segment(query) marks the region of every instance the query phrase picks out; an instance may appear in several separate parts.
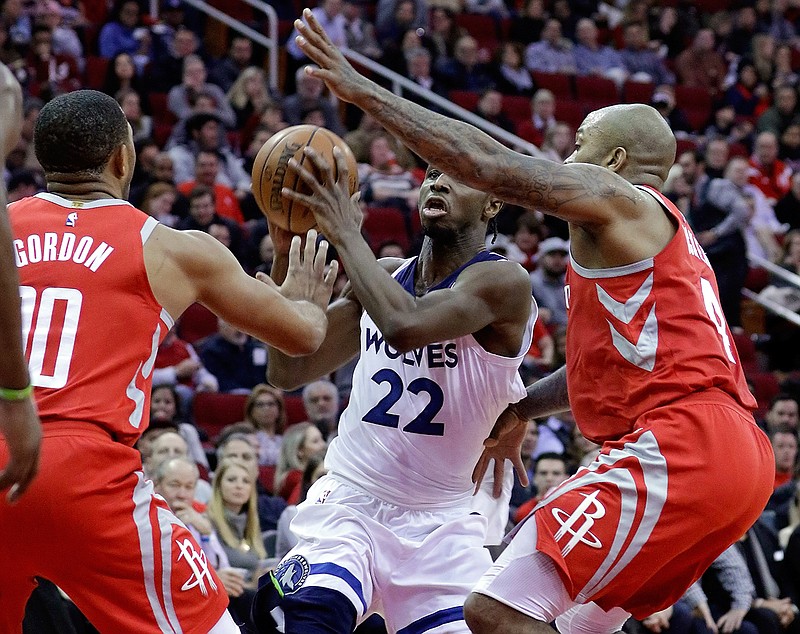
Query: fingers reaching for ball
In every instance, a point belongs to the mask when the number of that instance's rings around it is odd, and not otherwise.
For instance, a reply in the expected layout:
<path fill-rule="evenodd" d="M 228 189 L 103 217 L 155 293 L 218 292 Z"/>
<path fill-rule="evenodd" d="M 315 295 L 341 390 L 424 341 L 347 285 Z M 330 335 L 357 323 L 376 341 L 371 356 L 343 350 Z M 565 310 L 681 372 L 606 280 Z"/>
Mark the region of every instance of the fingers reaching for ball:
<path fill-rule="evenodd" d="M 317 242 L 317 231 L 311 228 L 305 236 L 305 245 L 301 247 L 302 237 L 298 235 L 293 236 L 289 251 L 289 260 L 286 278 L 280 288 L 281 294 L 288 299 L 309 301 L 325 309 L 330 299 L 338 270 L 338 262 L 334 261 L 326 267 L 328 247 L 328 242 L 324 240 Z"/>
<path fill-rule="evenodd" d="M 303 152 L 307 160 L 304 164 L 293 158 L 288 161 L 289 168 L 297 173 L 299 179 L 311 192 L 302 193 L 296 189 L 282 188 L 281 195 L 311 210 L 322 233 L 336 245 L 345 234 L 352 233 L 359 234 L 363 216 L 358 200 L 358 195 L 351 194 L 349 169 L 345 154 L 339 147 L 333 148 L 333 158 L 335 162 L 336 175 L 334 175 L 334 166 L 314 149 L 306 146 Z"/>

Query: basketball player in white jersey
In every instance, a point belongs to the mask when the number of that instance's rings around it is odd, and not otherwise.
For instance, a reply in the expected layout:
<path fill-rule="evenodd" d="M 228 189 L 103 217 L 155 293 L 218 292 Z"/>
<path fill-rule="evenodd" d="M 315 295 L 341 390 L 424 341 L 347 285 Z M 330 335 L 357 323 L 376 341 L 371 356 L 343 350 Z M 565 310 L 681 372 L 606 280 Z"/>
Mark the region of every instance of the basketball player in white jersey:
<path fill-rule="evenodd" d="M 299 541 L 270 576 L 265 576 L 253 610 L 261 631 L 291 634 L 350 633 L 370 613 L 382 614 L 390 632 L 468 633 L 461 608 L 470 589 L 492 562 L 485 544 L 488 519 L 473 510 L 471 472 L 497 415 L 525 391 L 517 370 L 530 343 L 536 313 L 528 276 L 522 267 L 484 249 L 487 225 L 503 207 L 501 201 L 459 183 L 435 168 L 428 169 L 418 197 L 421 221 L 426 236 L 418 258 L 377 260 L 359 232 L 363 216 L 356 197 L 349 198 L 344 157 L 338 153 L 338 183 L 331 167 L 314 150 L 306 151 L 322 175 L 320 180 L 293 161 L 289 163 L 314 191 L 310 197 L 284 190 L 284 195 L 312 207 L 321 231 L 337 249 L 351 282 L 341 298 L 328 308 L 329 330 L 318 352 L 301 360 L 270 351 L 269 380 L 288 390 L 330 373 L 360 353 L 350 399 L 325 459 L 329 473 L 312 487 L 291 526 Z M 288 234 L 270 226 L 277 253 L 272 271 L 276 284 L 282 278 Z"/>

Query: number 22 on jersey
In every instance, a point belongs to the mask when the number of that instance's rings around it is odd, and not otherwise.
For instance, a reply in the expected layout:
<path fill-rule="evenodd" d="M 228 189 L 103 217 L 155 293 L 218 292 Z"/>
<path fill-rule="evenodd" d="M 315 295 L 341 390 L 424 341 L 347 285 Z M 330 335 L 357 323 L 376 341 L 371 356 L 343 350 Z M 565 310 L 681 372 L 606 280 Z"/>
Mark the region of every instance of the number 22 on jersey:
<path fill-rule="evenodd" d="M 389 383 L 390 391 L 372 408 L 361 419 L 366 422 L 378 425 L 395 428 L 399 427 L 400 416 L 389 411 L 402 398 L 405 390 L 414 395 L 427 394 L 429 398 L 428 402 L 419 414 L 403 427 L 403 432 L 434 436 L 444 436 L 444 424 L 433 420 L 442 408 L 444 403 L 444 395 L 440 386 L 432 380 L 426 377 L 419 377 L 410 382 L 407 387 L 403 385 L 402 378 L 393 370 L 384 367 L 372 376 L 372 381 L 378 384 Z"/>
<path fill-rule="evenodd" d="M 80 290 L 67 288 L 45 288 L 38 297 L 35 288 L 28 286 L 20 286 L 22 325 L 22 336 L 32 384 L 37 387 L 57 389 L 66 386 L 74 349 L 83 298 Z"/>

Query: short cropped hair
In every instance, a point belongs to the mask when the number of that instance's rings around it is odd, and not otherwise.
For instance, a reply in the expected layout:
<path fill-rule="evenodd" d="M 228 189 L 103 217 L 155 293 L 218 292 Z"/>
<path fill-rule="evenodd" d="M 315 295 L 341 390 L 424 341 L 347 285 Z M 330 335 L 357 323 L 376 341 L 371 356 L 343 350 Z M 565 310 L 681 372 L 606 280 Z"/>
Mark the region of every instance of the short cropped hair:
<path fill-rule="evenodd" d="M 61 173 L 99 175 L 105 168 L 113 152 L 121 145 L 128 141 L 128 123 L 118 103 L 110 96 L 95 90 L 80 90 L 58 96 L 44 106 L 39 114 L 34 131 L 34 145 L 36 157 L 46 173 Z"/>

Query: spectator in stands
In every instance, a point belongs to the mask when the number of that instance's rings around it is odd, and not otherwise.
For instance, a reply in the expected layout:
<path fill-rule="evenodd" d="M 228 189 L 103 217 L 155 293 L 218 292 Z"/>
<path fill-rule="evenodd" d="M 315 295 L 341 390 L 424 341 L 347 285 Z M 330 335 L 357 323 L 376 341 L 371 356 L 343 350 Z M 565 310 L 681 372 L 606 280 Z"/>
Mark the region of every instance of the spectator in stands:
<path fill-rule="evenodd" d="M 205 366 L 218 380 L 220 392 L 237 393 L 248 393 L 258 384 L 263 382 L 266 373 L 267 349 L 259 342 L 220 319 L 218 323 L 218 332 L 207 339 L 200 348 L 199 355 Z"/>
<path fill-rule="evenodd" d="M 392 145 L 387 134 L 378 133 L 371 141 L 369 145 L 369 162 L 359 166 L 359 176 L 361 184 L 362 200 L 366 205 L 389 206 L 399 209 L 409 221 L 407 225 L 410 230 L 410 215 L 415 212 L 419 191 L 420 182 L 412 172 L 400 165 L 392 149 Z"/>
<path fill-rule="evenodd" d="M 407 255 L 401 244 L 399 242 L 392 240 L 386 240 L 379 245 L 376 254 L 377 259 L 386 258 L 394 258 L 405 259 Z"/>
<path fill-rule="evenodd" d="M 23 50 L 31 41 L 33 22 L 28 12 L 26 11 L 22 0 L 6 0 L 0 10 L 0 22 L 3 26 L 2 31 L 7 32 L 9 41 L 12 46 Z"/>
<path fill-rule="evenodd" d="M 710 179 L 703 171 L 702 157 L 692 152 L 683 152 L 677 160 L 683 171 L 683 177 L 693 189 L 693 196 L 689 207 L 688 219 L 696 233 L 698 241 L 703 247 L 717 278 L 722 308 L 730 327 L 741 327 L 741 291 L 748 269 L 744 240 L 742 232 L 748 221 L 749 208 L 741 187 L 734 184 L 733 179 L 740 181 L 741 172 L 747 170 L 747 161 L 738 156 L 729 161 L 724 179 Z"/>
<path fill-rule="evenodd" d="M 737 117 L 733 105 L 723 104 L 714 110 L 710 124 L 703 133 L 706 138 L 712 138 L 717 137 L 726 140 L 729 145 L 742 144 L 747 152 L 752 146 L 754 135 L 755 126 L 749 118 Z"/>
<path fill-rule="evenodd" d="M 151 117 L 143 112 L 140 95 L 135 91 L 131 89 L 122 89 L 114 95 L 124 113 L 126 118 L 132 129 L 134 142 L 138 142 L 152 138 L 153 128 L 153 121 Z"/>
<path fill-rule="evenodd" d="M 558 120 L 555 125 L 547 129 L 540 148 L 545 158 L 561 163 L 574 152 L 574 146 L 575 130 L 567 123 Z"/>
<path fill-rule="evenodd" d="M 515 523 L 521 522 L 551 489 L 565 481 L 568 476 L 566 459 L 561 453 L 546 452 L 539 455 L 535 460 L 533 482 L 535 489 L 535 496 L 519 506 L 514 518 Z"/>
<path fill-rule="evenodd" d="M 184 59 L 181 83 L 172 87 L 169 91 L 167 99 L 167 108 L 180 120 L 185 119 L 193 113 L 192 102 L 201 92 L 210 95 L 216 105 L 215 113 L 226 127 L 230 129 L 234 128 L 236 124 L 236 116 L 224 93 L 220 87 L 213 84 L 207 83 L 207 76 L 206 65 L 199 55 L 189 55 Z"/>
<path fill-rule="evenodd" d="M 279 390 L 267 384 L 261 383 L 253 388 L 245 404 L 244 420 L 252 424 L 257 431 L 256 435 L 258 442 L 258 465 L 276 465 L 278 461 L 282 439 L 281 435 L 286 424 L 286 414 L 283 393 Z"/>
<path fill-rule="evenodd" d="M 646 25 L 638 22 L 633 22 L 625 25 L 623 33 L 624 41 L 624 48 L 619 52 L 631 79 L 635 81 L 651 82 L 657 85 L 666 84 L 674 85 L 675 77 L 667 68 L 658 54 L 649 47 L 648 34 Z"/>
<path fill-rule="evenodd" d="M 169 429 L 178 433 L 186 444 L 186 456 L 191 458 L 197 465 L 203 469 L 204 476 L 208 474 L 209 465 L 199 433 L 196 427 L 187 421 L 184 412 L 189 412 L 191 406 L 182 402 L 174 385 L 165 384 L 154 385 L 151 393 L 150 414 L 150 427 L 154 429 Z M 196 494 L 198 499 L 208 500 L 208 486 L 200 485 Z M 168 448 L 167 451 L 172 451 L 176 445 L 172 440 L 166 439 L 162 445 Z"/>
<path fill-rule="evenodd" d="M 523 8 L 517 15 L 513 15 L 510 22 L 508 35 L 508 39 L 512 41 L 517 42 L 524 47 L 539 40 L 548 15 L 544 0 L 525 0 Z"/>
<path fill-rule="evenodd" d="M 437 62 L 436 71 L 446 89 L 451 90 L 467 90 L 479 92 L 491 86 L 492 82 L 489 66 L 481 60 L 481 55 L 477 40 L 470 35 L 465 35 L 460 37 L 456 43 L 452 59 L 445 59 Z"/>
<path fill-rule="evenodd" d="M 189 212 L 187 216 L 179 221 L 176 228 L 183 230 L 198 230 L 208 233 L 212 225 L 222 224 L 228 227 L 231 238 L 231 244 L 230 248 L 234 255 L 240 255 L 242 251 L 242 239 L 240 225 L 234 221 L 219 215 L 216 211 L 216 204 L 213 190 L 203 185 L 197 185 L 189 192 Z"/>
<path fill-rule="evenodd" d="M 536 258 L 540 242 L 544 236 L 544 229 L 542 224 L 541 215 L 534 211 L 529 210 L 521 214 L 517 219 L 513 237 L 497 242 L 506 248 L 506 258 L 519 263 L 528 271 L 533 271 L 536 265 Z"/>
<path fill-rule="evenodd" d="M 447 91 L 438 78 L 432 74 L 432 56 L 429 50 L 422 46 L 416 46 L 403 52 L 405 60 L 405 75 L 418 85 L 442 96 L 446 96 Z M 409 92 L 408 97 L 423 106 L 436 111 L 440 110 L 439 106 L 433 103 L 424 97 Z M 364 113 L 362 120 L 370 115 Z"/>
<path fill-rule="evenodd" d="M 362 0 L 343 0 L 342 14 L 345 19 L 345 25 L 346 45 L 349 49 L 376 60 L 380 58 L 383 52 L 378 43 L 375 27 L 363 14 Z"/>
<path fill-rule="evenodd" d="M 58 95 L 78 89 L 81 85 L 80 78 L 80 73 L 75 59 L 66 55 L 54 54 L 52 47 L 52 32 L 46 26 L 36 25 L 33 30 L 30 49 L 26 58 L 25 67 L 26 80 L 24 86 L 27 93 L 47 101 Z"/>
<path fill-rule="evenodd" d="M 775 205 L 779 199 L 786 195 L 790 189 L 791 169 L 778 157 L 779 145 L 778 136 L 770 131 L 762 131 L 756 138 L 752 154 L 750 158 L 749 181 L 761 190 L 771 205 Z"/>
<path fill-rule="evenodd" d="M 244 569 L 245 588 L 255 589 L 259 578 L 265 571 L 265 560 L 267 555 L 262 538 L 258 514 L 255 480 L 252 472 L 241 463 L 231 458 L 222 461 L 216 470 L 212 484 L 212 497 L 209 503 L 208 513 L 221 540 L 231 567 Z"/>
<path fill-rule="evenodd" d="M 173 87 L 181 83 L 183 74 L 184 62 L 187 57 L 197 53 L 200 47 L 199 39 L 193 31 L 185 27 L 177 27 L 171 43 L 163 54 L 150 69 L 150 77 L 152 81 L 152 91 L 166 93 Z"/>
<path fill-rule="evenodd" d="M 342 12 L 343 0 L 321 0 L 312 10 L 316 18 L 323 27 L 334 45 L 343 49 L 347 44 L 346 27 L 346 19 Z M 308 60 L 297 45 L 295 39 L 298 33 L 295 28 L 286 41 L 287 61 L 285 73 L 286 81 L 284 87 L 285 94 L 291 95 L 294 90 L 300 91 L 299 72 L 302 67 L 307 64 Z M 293 116 L 298 120 L 290 121 L 291 126 L 299 123 L 299 109 L 293 113 L 289 106 L 285 106 L 286 117 Z M 334 128 L 332 119 L 327 127 L 341 136 L 344 133 Z M 314 79 L 321 85 L 323 81 Z M 300 110 L 308 110 L 307 106 Z M 318 90 L 321 94 L 322 87 Z M 338 127 L 341 129 L 341 122 Z"/>
<path fill-rule="evenodd" d="M 535 87 L 530 74 L 524 64 L 524 49 L 518 42 L 506 41 L 495 52 L 495 61 L 493 67 L 493 79 L 496 89 L 504 95 L 531 96 Z"/>
<path fill-rule="evenodd" d="M 258 449 L 257 430 L 252 424 L 245 421 L 241 421 L 227 426 L 220 432 L 217 444 L 216 456 L 218 465 L 227 460 L 234 460 L 241 464 L 257 478 L 258 472 Z"/>
<path fill-rule="evenodd" d="M 509 132 L 515 133 L 515 123 L 503 112 L 503 96 L 500 92 L 493 88 L 488 88 L 482 92 L 476 105 L 475 113 L 487 121 Z"/>
<path fill-rule="evenodd" d="M 767 412 L 764 419 L 763 427 L 768 433 L 786 427 L 793 430 L 797 433 L 800 420 L 800 408 L 796 399 L 792 396 L 786 393 L 779 393 L 771 399 Z"/>
<path fill-rule="evenodd" d="M 657 21 L 651 27 L 651 39 L 659 45 L 659 54 L 668 59 L 673 60 L 684 50 L 686 42 L 686 34 L 694 32 L 696 28 L 696 24 L 689 13 L 685 11 L 680 11 L 674 6 L 665 5 L 660 7 Z"/>
<path fill-rule="evenodd" d="M 723 103 L 733 106 L 736 115 L 748 117 L 755 117 L 763 113 L 769 105 L 769 87 L 759 80 L 753 61 L 748 58 L 742 58 L 737 65 L 737 73 L 735 83 L 727 89 L 723 97 Z"/>
<path fill-rule="evenodd" d="M 196 392 L 217 392 L 220 387 L 215 376 L 205 368 L 199 356 L 192 345 L 181 339 L 178 335 L 175 328 L 171 328 L 158 348 L 153 371 L 153 386 L 165 385 L 173 387 L 181 397 L 181 401 L 186 411 L 189 411 L 192 395 Z"/>
<path fill-rule="evenodd" d="M 150 28 L 152 40 L 153 62 L 159 64 L 169 57 L 174 45 L 175 36 L 181 28 L 185 28 L 186 8 L 182 0 L 161 0 L 159 18 Z"/>
<path fill-rule="evenodd" d="M 707 141 L 703 155 L 703 160 L 705 168 L 705 174 L 712 178 L 722 178 L 729 159 L 730 152 L 728 143 L 724 139 L 712 137 Z"/>
<path fill-rule="evenodd" d="M 144 443 L 139 443 L 139 448 L 142 454 L 143 470 L 145 476 L 151 479 L 157 468 L 163 461 L 176 457 L 188 458 L 189 454 L 188 446 L 185 440 L 173 426 L 167 426 L 160 429 L 154 425 L 152 431 L 148 430 L 147 438 Z"/>
<path fill-rule="evenodd" d="M 142 197 L 142 201 L 138 206 L 141 210 L 157 219 L 161 223 L 171 227 L 176 227 L 179 220 L 178 216 L 173 213 L 173 209 L 179 194 L 173 184 L 162 182 L 154 182 L 147 186 Z"/>
<path fill-rule="evenodd" d="M 742 191 L 749 208 L 748 222 L 744 230 L 744 235 L 748 257 L 755 257 L 765 259 L 775 263 L 779 262 L 782 252 L 779 240 L 786 230 L 778 221 L 772 207 L 758 188 L 746 182 L 747 175 L 738 173 L 738 178 L 745 182 L 742 186 Z"/>
<path fill-rule="evenodd" d="M 534 94 L 531 101 L 531 117 L 530 121 L 523 122 L 518 125 L 518 133 L 523 137 L 537 145 L 541 145 L 548 130 L 557 124 L 555 114 L 556 102 L 554 94 L 549 89 L 543 88 L 539 88 Z"/>
<path fill-rule="evenodd" d="M 505 0 L 464 0 L 464 11 L 467 13 L 484 15 L 488 15 L 498 20 L 507 18 L 510 14 L 509 10 L 504 1 Z"/>
<path fill-rule="evenodd" d="M 65 55 L 74 58 L 79 68 L 82 71 L 85 64 L 83 45 L 80 38 L 74 28 L 66 24 L 63 19 L 63 10 L 60 3 L 56 0 L 46 0 L 38 6 L 38 20 L 46 26 L 52 33 L 52 50 L 57 55 Z"/>
<path fill-rule="evenodd" d="M 711 29 L 703 28 L 696 33 L 691 45 L 678 55 L 675 61 L 675 66 L 680 82 L 688 86 L 705 88 L 714 99 L 719 95 L 726 74 L 727 66 L 722 56 L 715 48 L 714 34 Z"/>
<path fill-rule="evenodd" d="M 297 513 L 297 505 L 305 501 L 309 488 L 320 478 L 327 473 L 324 463 L 324 452 L 310 457 L 303 471 L 300 488 L 300 493 L 297 504 L 287 505 L 279 517 L 277 531 L 275 551 L 275 558 L 282 559 L 297 543 L 297 539 L 290 529 L 290 523 Z"/>
<path fill-rule="evenodd" d="M 566 325 L 567 321 L 567 313 L 564 287 L 569 251 L 569 242 L 557 237 L 550 237 L 540 243 L 537 253 L 535 270 L 530 275 L 532 284 L 533 294 L 539 307 L 539 317 L 547 326 Z"/>
<path fill-rule="evenodd" d="M 40 171 L 24 168 L 20 168 L 12 173 L 7 184 L 7 199 L 9 203 L 37 194 L 46 190 L 46 186 L 43 176 Z"/>
<path fill-rule="evenodd" d="M 200 112 L 190 116 L 185 123 L 185 128 L 188 139 L 185 143 L 178 143 L 169 149 L 169 154 L 173 161 L 174 178 L 177 185 L 194 179 L 196 157 L 200 150 L 214 150 L 221 158 L 219 170 L 216 181 L 236 191 L 245 192 L 249 191 L 251 184 L 251 177 L 244 169 L 240 158 L 233 153 L 225 137 L 222 120 L 215 113 Z"/>
<path fill-rule="evenodd" d="M 249 618 L 249 605 L 253 597 L 253 592 L 245 589 L 244 574 L 230 566 L 229 560 L 210 519 L 206 513 L 197 509 L 194 503 L 193 494 L 199 475 L 196 465 L 184 458 L 176 457 L 163 462 L 156 471 L 154 477 L 155 492 L 162 496 L 169 507 L 197 540 L 206 556 L 208 562 L 216 571 L 231 601 L 229 607 L 233 612 L 238 623 L 245 623 Z"/>
<path fill-rule="evenodd" d="M 784 161 L 793 173 L 800 170 L 800 122 L 789 124 L 780 137 L 779 158 Z"/>
<path fill-rule="evenodd" d="M 519 506 L 535 496 L 535 487 L 533 480 L 535 466 L 534 453 L 539 439 L 538 423 L 535 419 L 527 422 L 526 431 L 520 449 L 522 462 L 529 482 L 528 486 L 524 486 L 520 483 L 518 474 L 514 472 L 514 482 L 510 502 L 510 519 L 513 518 Z"/>
<path fill-rule="evenodd" d="M 760 81 L 772 86 L 772 78 L 774 67 L 775 40 L 769 34 L 763 33 L 758 33 L 753 38 L 751 55 Z"/>
<path fill-rule="evenodd" d="M 457 24 L 454 12 L 445 7 L 438 6 L 431 9 L 430 18 L 430 34 L 431 41 L 435 49 L 435 56 L 437 61 L 441 59 L 449 59 L 453 57 L 456 43 L 461 36 L 468 34 L 466 30 Z"/>
<path fill-rule="evenodd" d="M 287 96 L 283 103 L 283 111 L 288 125 L 297 125 L 301 123 L 303 115 L 310 110 L 320 110 L 323 114 L 325 127 L 341 136 L 347 134 L 336 107 L 331 99 L 323 95 L 325 87 L 321 79 L 308 75 L 305 71 L 305 65 L 297 70 L 295 74 L 296 92 Z M 329 1 L 340 2 L 340 0 L 327 0 Z"/>
<path fill-rule="evenodd" d="M 407 30 L 421 28 L 427 30 L 428 26 L 429 4 L 427 0 L 378 0 L 375 13 L 375 24 L 377 37 L 380 45 L 387 40 L 396 40 Z"/>
<path fill-rule="evenodd" d="M 782 85 L 774 88 L 773 99 L 774 105 L 768 109 L 758 118 L 756 125 L 758 132 L 769 131 L 779 137 L 790 124 L 796 123 L 800 123 L 800 115 L 797 111 L 798 96 L 796 88 L 790 85 Z"/>
<path fill-rule="evenodd" d="M 290 426 L 284 433 L 280 454 L 275 474 L 275 492 L 290 504 L 296 504 L 299 499 L 302 474 L 311 457 L 324 452 L 327 446 L 323 437 L 318 428 L 310 422 L 301 422 Z"/>
<path fill-rule="evenodd" d="M 243 130 L 252 117 L 258 117 L 263 113 L 267 106 L 273 103 L 267 83 L 267 78 L 264 69 L 252 66 L 244 69 L 231 86 L 227 94 L 227 98 L 236 115 L 236 130 Z"/>
<path fill-rule="evenodd" d="M 150 59 L 150 52 L 151 38 L 149 32 L 141 23 L 141 9 L 137 0 L 117 0 L 110 14 L 110 20 L 101 28 L 98 38 L 98 52 L 101 57 L 112 58 L 120 52 L 125 52 L 131 55 L 137 68 L 141 73 Z"/>
<path fill-rule="evenodd" d="M 265 234 L 259 242 L 258 251 L 260 261 L 253 273 L 262 272 L 267 275 L 269 275 L 271 270 L 274 258 L 274 244 L 272 238 L 269 234 Z"/>
<path fill-rule="evenodd" d="M 229 186 L 219 182 L 221 158 L 217 152 L 209 149 L 202 149 L 197 152 L 195 159 L 195 170 L 194 179 L 178 184 L 178 191 L 186 197 L 198 186 L 202 186 L 212 190 L 214 195 L 214 207 L 217 215 L 241 225 L 244 221 L 236 192 Z"/>
<path fill-rule="evenodd" d="M 577 22 L 576 29 L 577 44 L 573 50 L 577 74 L 582 76 L 593 75 L 612 79 L 619 89 L 628 77 L 628 72 L 620 54 L 612 47 L 599 44 L 599 31 L 594 21 L 588 18 L 582 18 Z"/>
<path fill-rule="evenodd" d="M 226 55 L 214 64 L 209 74 L 209 81 L 217 85 L 225 92 L 229 92 L 236 81 L 247 68 L 254 67 L 253 42 L 249 37 L 237 33 L 232 35 L 230 44 Z"/>
<path fill-rule="evenodd" d="M 685 137 L 689 134 L 695 131 L 692 125 L 682 110 L 678 108 L 674 88 L 670 85 L 664 84 L 659 86 L 655 89 L 651 99 L 651 104 L 662 116 L 670 125 L 674 133 L 680 138 L 681 136 Z M 701 129 L 706 126 L 702 124 Z"/>
<path fill-rule="evenodd" d="M 546 73 L 575 74 L 577 70 L 571 42 L 562 36 L 562 27 L 560 21 L 551 18 L 546 21 L 539 41 L 529 44 L 525 50 L 525 66 L 531 71 L 536 71 Z"/>
<path fill-rule="evenodd" d="M 771 87 L 776 88 L 782 85 L 788 85 L 797 88 L 800 78 L 794 67 L 792 56 L 793 56 L 793 47 L 785 44 L 781 44 L 776 49 L 773 60 L 774 64 Z"/>
<path fill-rule="evenodd" d="M 800 229 L 800 171 L 797 171 L 792 174 L 790 185 L 791 184 L 789 192 L 779 199 L 775 206 L 775 210 L 776 216 L 779 222 L 787 224 L 790 230 Z"/>
<path fill-rule="evenodd" d="M 356 129 L 346 134 L 344 140 L 353 152 L 358 163 L 369 163 L 370 158 L 369 154 L 373 139 L 382 133 L 389 142 L 389 146 L 400 166 L 406 169 L 412 169 L 417 165 L 413 154 L 399 141 L 388 134 L 384 128 L 368 112 L 363 113 Z"/>
<path fill-rule="evenodd" d="M 769 434 L 775 456 L 776 471 L 775 476 L 775 489 L 795 479 L 797 466 L 798 446 L 798 438 L 796 429 L 784 424 L 773 428 Z"/>
<path fill-rule="evenodd" d="M 140 97 L 142 106 L 145 105 L 148 93 L 144 82 L 137 70 L 132 56 L 126 52 L 120 52 L 109 61 L 101 90 L 111 96 L 115 96 L 122 90 L 134 90 Z"/>
<path fill-rule="evenodd" d="M 304 386 L 302 393 L 303 404 L 307 415 L 307 420 L 318 428 L 327 444 L 338 434 L 339 412 L 339 394 L 335 384 L 325 379 L 321 379 Z"/>

